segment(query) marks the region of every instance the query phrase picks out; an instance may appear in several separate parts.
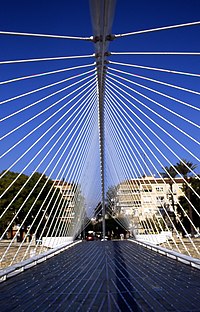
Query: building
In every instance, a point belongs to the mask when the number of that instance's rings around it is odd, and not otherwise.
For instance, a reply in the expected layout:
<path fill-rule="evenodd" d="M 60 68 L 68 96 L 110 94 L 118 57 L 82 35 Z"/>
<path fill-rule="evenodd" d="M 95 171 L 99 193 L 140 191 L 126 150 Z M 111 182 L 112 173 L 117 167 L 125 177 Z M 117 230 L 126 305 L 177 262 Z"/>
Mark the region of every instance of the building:
<path fill-rule="evenodd" d="M 183 187 L 183 178 L 174 178 L 174 183 L 171 179 L 167 178 L 143 177 L 145 178 L 139 178 L 127 180 L 120 183 L 117 187 L 116 212 L 127 216 L 133 224 L 140 223 L 148 218 L 151 219 L 155 216 L 157 218 L 161 218 L 167 213 L 176 216 L 177 206 L 178 202 L 178 198 L 183 195 L 182 187 Z"/>
<path fill-rule="evenodd" d="M 61 226 L 59 227 L 63 228 L 62 233 L 63 233 L 65 228 L 67 231 L 67 235 L 70 236 L 74 236 L 78 234 L 79 232 L 83 222 L 84 222 L 86 215 L 86 213 L 84 203 L 84 199 L 81 193 L 81 190 L 79 185 L 75 183 L 70 183 L 65 181 L 59 180 L 55 180 L 54 183 L 54 187 L 60 190 L 63 199 L 62 204 L 60 208 L 59 218 Z"/>
<path fill-rule="evenodd" d="M 64 207 L 63 212 L 60 217 L 62 221 L 66 220 L 71 220 L 74 218 L 75 200 L 75 196 L 76 188 L 75 184 L 62 181 L 63 180 L 55 180 L 54 183 L 54 187 L 59 189 L 62 195 L 62 197 L 64 200 Z"/>

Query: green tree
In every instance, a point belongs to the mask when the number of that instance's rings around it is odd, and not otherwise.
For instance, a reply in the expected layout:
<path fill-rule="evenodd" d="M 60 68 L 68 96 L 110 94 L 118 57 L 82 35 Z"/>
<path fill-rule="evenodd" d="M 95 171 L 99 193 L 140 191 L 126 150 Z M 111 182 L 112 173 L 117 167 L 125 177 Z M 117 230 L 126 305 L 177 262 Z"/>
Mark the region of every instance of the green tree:
<path fill-rule="evenodd" d="M 189 174 L 195 169 L 196 169 L 197 165 L 192 163 L 192 162 L 185 160 L 187 159 L 182 159 L 182 160 L 175 165 L 175 166 L 177 170 L 189 184 L 190 182 Z M 189 217 L 193 223 L 193 209 L 190 203 L 191 199 L 191 190 L 187 183 L 184 183 L 183 189 L 184 187 L 185 194 L 188 199 L 188 201 L 182 202 L 183 206 L 183 207 L 188 213 Z M 194 234 L 194 229 L 191 223 L 190 224 L 190 230 L 192 237 Z M 182 201 L 182 199 L 180 200 Z M 179 203 L 181 204 L 181 202 Z"/>
<path fill-rule="evenodd" d="M 200 200 L 196 194 L 194 193 L 196 193 L 200 196 L 200 175 L 198 175 L 199 178 L 193 178 L 195 177 L 190 178 L 190 184 L 192 189 L 190 192 L 190 200 L 193 205 L 195 208 L 195 210 L 192 210 L 192 212 L 193 222 L 196 227 L 199 227 L 200 225 Z M 181 218 L 182 221 L 185 227 L 188 232 L 191 230 L 191 226 L 189 221 L 180 207 L 178 207 L 178 213 L 180 214 Z M 179 199 L 180 204 L 183 208 L 184 211 L 189 214 L 189 206 L 187 201 L 185 197 L 183 196 L 182 195 Z M 190 233 L 194 234 L 193 232 Z"/>
<path fill-rule="evenodd" d="M 197 165 L 192 163 L 192 162 L 185 160 L 187 159 L 182 159 L 182 160 L 178 162 L 175 166 L 175 167 L 180 174 L 187 180 L 188 177 L 192 170 L 196 169 Z"/>
<path fill-rule="evenodd" d="M 6 193 L 0 198 L 0 213 L 1 217 L 0 222 L 0 230 L 2 234 L 8 226 L 10 224 L 11 227 L 17 224 L 23 224 L 24 229 L 26 230 L 28 225 L 33 224 L 31 232 L 34 232 L 36 227 L 40 222 L 40 228 L 47 226 L 47 222 L 49 214 L 53 206 L 53 203 L 51 199 L 54 189 L 51 190 L 53 182 L 52 180 L 47 180 L 47 177 L 37 172 L 30 178 L 26 175 L 8 171 L 0 180 L 0 194 Z M 56 191 L 55 196 L 60 191 Z M 13 218 L 13 222 L 11 222 Z M 4 172 L 0 173 L 3 174 Z"/>

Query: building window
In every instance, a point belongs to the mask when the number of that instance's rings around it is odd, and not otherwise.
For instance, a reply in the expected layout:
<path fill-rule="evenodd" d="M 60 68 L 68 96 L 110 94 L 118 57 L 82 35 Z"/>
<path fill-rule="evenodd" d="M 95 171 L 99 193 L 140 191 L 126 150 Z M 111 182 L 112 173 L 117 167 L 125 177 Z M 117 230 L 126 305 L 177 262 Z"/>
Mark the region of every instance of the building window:
<path fill-rule="evenodd" d="M 156 191 L 159 192 L 163 192 L 164 188 L 163 190 L 163 187 L 156 187 Z"/>
<path fill-rule="evenodd" d="M 161 207 L 164 203 L 164 196 L 159 196 L 157 197 L 156 198 L 158 208 L 159 207 Z"/>
<path fill-rule="evenodd" d="M 150 197 L 143 197 L 143 203 L 147 204 L 148 203 L 152 203 L 152 198 Z"/>

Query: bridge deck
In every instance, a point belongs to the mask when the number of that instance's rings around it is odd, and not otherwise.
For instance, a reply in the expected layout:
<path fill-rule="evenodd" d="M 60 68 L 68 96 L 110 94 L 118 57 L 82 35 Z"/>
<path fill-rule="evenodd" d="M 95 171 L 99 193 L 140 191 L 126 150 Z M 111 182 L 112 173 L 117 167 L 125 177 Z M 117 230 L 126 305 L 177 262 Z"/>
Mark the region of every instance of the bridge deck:
<path fill-rule="evenodd" d="M 102 242 L 99 241 L 95 242 L 87 242 L 76 245 L 67 251 L 31 269 L 0 284 L 0 302 L 1 312 L 6 311 L 79 311 L 173 311 L 200 311 L 200 271 L 157 254 L 133 243 L 128 241 L 110 241 Z"/>

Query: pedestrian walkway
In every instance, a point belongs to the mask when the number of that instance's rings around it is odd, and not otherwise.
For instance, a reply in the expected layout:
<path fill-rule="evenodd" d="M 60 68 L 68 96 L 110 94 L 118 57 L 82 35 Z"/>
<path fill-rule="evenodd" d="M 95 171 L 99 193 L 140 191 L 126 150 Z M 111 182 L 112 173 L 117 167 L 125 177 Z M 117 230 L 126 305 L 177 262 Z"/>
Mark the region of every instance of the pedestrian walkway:
<path fill-rule="evenodd" d="M 156 253 L 132 242 L 124 240 L 125 241 L 103 241 L 85 242 L 76 245 L 65 252 L 40 264 L 35 267 L 20 274 L 0 284 L 0 302 L 1 312 L 10 311 L 60 311 L 85 311 L 114 311 L 138 311 L 158 312 L 161 311 L 200 312 L 200 271 L 196 269 Z"/>

